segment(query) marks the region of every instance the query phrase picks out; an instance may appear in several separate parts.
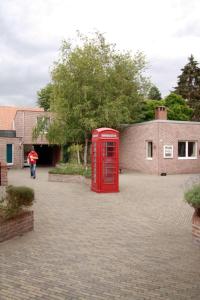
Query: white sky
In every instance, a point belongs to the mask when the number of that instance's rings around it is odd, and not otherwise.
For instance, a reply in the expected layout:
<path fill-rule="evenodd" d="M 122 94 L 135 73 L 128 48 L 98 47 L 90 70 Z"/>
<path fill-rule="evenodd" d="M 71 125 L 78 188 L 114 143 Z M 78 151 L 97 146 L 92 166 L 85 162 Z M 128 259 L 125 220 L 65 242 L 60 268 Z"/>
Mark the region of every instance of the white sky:
<path fill-rule="evenodd" d="M 167 95 L 176 84 L 180 70 L 187 62 L 188 57 L 193 54 L 196 60 L 200 62 L 200 0 L 123 0 L 100 0 L 70 0 L 8 0 L 0 2 L 0 105 L 36 105 L 36 92 L 48 82 L 50 77 L 49 70 L 58 55 L 58 50 L 63 39 L 75 39 L 77 30 L 86 35 L 97 30 L 105 35 L 108 42 L 116 43 L 117 48 L 124 50 L 130 50 L 134 53 L 138 50 L 143 52 L 146 56 L 149 66 L 147 73 L 151 78 L 152 82 L 159 88 L 163 96 Z"/>

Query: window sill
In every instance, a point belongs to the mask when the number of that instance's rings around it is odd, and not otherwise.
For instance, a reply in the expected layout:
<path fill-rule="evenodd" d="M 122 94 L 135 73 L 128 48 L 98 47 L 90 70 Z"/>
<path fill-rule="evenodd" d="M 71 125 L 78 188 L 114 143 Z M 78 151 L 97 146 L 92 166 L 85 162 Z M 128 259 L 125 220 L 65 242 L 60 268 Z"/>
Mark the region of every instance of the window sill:
<path fill-rule="evenodd" d="M 178 157 L 179 160 L 193 160 L 197 159 L 197 157 Z"/>
<path fill-rule="evenodd" d="M 146 160 L 153 160 L 153 158 L 146 158 Z"/>

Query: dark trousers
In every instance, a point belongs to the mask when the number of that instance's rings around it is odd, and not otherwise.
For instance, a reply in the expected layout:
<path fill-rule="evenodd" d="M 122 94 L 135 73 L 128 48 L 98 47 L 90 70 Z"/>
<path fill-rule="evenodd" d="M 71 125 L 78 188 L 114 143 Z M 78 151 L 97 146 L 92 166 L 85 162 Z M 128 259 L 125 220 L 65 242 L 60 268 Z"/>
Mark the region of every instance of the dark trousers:
<path fill-rule="evenodd" d="M 31 177 L 35 178 L 36 176 L 36 164 L 30 164 L 30 171 Z"/>

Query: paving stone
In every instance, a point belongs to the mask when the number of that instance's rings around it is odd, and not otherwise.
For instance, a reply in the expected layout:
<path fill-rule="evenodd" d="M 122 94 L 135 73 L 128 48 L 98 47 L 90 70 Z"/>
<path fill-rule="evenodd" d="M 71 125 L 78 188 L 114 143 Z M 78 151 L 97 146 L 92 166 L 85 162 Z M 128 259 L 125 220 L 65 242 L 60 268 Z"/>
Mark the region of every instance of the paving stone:
<path fill-rule="evenodd" d="M 34 188 L 36 195 L 36 201 L 34 205 L 35 217 L 35 227 L 34 231 L 0 244 L 0 300 L 27 300 L 31 299 L 54 300 L 100 300 L 104 299 L 113 300 L 121 299 L 126 300 L 181 300 L 200 299 L 200 248 L 192 241 L 191 230 L 191 218 L 194 210 L 183 202 L 183 193 L 189 182 L 198 180 L 198 175 L 173 175 L 164 177 L 144 175 L 133 173 L 124 173 L 120 175 L 120 193 L 112 194 L 98 194 L 91 192 L 89 187 L 83 183 L 72 183 L 48 182 L 47 169 L 38 167 L 36 180 L 29 179 L 29 169 L 9 170 L 9 184 L 30 186 Z"/>

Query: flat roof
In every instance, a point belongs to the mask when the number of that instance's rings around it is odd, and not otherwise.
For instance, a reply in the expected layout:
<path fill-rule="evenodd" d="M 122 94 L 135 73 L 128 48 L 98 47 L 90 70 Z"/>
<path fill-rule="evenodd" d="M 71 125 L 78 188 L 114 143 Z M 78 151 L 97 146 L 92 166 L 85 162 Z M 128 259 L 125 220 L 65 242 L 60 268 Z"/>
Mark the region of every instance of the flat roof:
<path fill-rule="evenodd" d="M 194 121 L 185 121 L 169 120 L 150 120 L 152 121 L 147 121 L 139 123 L 129 124 L 122 124 L 122 128 L 135 126 L 148 125 L 148 124 L 161 123 L 175 124 L 179 124 L 196 125 L 200 125 L 200 122 Z"/>

